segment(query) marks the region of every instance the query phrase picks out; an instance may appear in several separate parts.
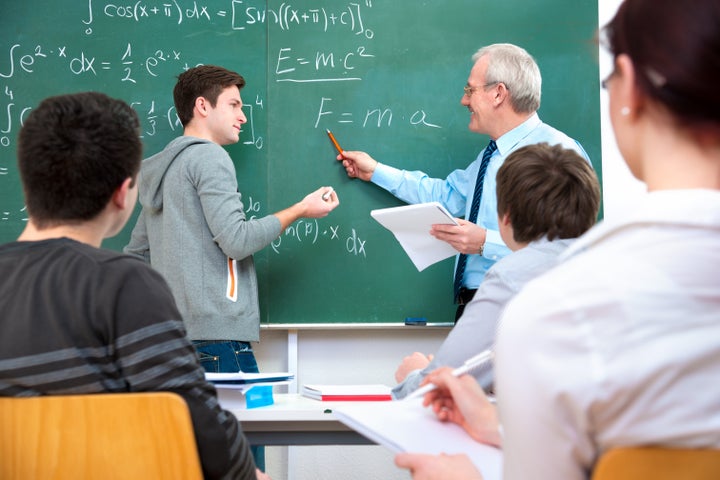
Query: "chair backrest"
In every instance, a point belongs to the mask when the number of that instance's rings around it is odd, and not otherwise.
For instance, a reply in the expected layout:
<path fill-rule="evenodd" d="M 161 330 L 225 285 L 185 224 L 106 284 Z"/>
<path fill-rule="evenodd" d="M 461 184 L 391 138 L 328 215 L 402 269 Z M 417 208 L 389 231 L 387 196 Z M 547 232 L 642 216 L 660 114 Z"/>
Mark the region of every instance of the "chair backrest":
<path fill-rule="evenodd" d="M 88 479 L 119 480 L 147 478 L 152 479 L 191 480 L 203 478 L 193 429 L 187 405 L 180 395 L 167 392 L 147 393 L 134 393 L 0 398 L 0 476 L 3 480 L 50 479 Z"/>
<path fill-rule="evenodd" d="M 600 458 L 593 472 L 592 480 L 701 480 L 715 480 L 720 479 L 720 450 L 706 449 L 693 449 L 654 447 L 624 447 L 609 450 Z"/>

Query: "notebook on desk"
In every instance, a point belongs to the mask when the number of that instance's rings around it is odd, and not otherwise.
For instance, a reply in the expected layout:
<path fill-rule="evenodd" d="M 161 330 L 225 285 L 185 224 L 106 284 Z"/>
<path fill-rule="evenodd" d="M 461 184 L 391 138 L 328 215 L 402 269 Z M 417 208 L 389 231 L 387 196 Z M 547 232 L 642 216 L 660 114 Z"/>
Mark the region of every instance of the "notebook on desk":
<path fill-rule="evenodd" d="M 379 384 L 353 385 L 304 385 L 302 389 L 302 395 L 313 399 L 325 401 L 388 401 L 392 400 L 391 387 Z"/>
<path fill-rule="evenodd" d="M 254 408 L 274 404 L 273 387 L 279 385 L 288 384 L 295 376 L 288 372 L 250 373 L 240 371 L 231 373 L 219 373 L 205 372 L 206 379 L 215 385 L 220 399 L 235 408 Z"/>
<path fill-rule="evenodd" d="M 440 422 L 430 408 L 422 407 L 422 398 L 413 400 L 373 403 L 357 403 L 342 405 L 333 409 L 333 414 L 343 423 L 369 439 L 388 448 L 396 453 L 402 452 L 436 454 L 444 453 L 449 454 L 466 453 L 482 474 L 485 480 L 500 480 L 502 476 L 502 450 L 476 442 L 459 426 L 453 423 Z"/>
<path fill-rule="evenodd" d="M 249 373 L 240 371 L 231 373 L 219 373 L 205 372 L 205 379 L 217 385 L 231 385 L 235 384 L 239 385 L 265 383 L 286 382 L 293 379 L 294 375 L 288 372 L 273 372 Z"/>

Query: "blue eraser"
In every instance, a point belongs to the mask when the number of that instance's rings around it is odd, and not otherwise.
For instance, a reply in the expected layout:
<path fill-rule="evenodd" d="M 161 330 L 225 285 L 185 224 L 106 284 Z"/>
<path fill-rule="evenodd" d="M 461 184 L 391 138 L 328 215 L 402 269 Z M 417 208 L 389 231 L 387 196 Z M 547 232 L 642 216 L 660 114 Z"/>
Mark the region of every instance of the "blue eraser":
<path fill-rule="evenodd" d="M 272 385 L 265 386 L 254 386 L 245 392 L 246 408 L 248 409 L 270 405 L 274 403 Z"/>
<path fill-rule="evenodd" d="M 405 321 L 405 325 L 416 326 L 423 326 L 427 324 L 427 321 L 425 317 L 406 317 Z"/>

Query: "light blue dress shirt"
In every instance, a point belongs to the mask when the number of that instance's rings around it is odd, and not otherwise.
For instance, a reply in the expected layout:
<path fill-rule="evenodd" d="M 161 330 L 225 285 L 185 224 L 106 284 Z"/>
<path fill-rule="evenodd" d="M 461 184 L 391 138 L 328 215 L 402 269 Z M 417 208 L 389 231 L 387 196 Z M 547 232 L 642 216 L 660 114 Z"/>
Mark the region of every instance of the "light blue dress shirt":
<path fill-rule="evenodd" d="M 589 157 L 579 142 L 541 121 L 535 112 L 524 122 L 497 139 L 497 150 L 492 156 L 484 179 L 483 192 L 476 223 L 488 231 L 482 255 L 469 255 L 462 285 L 469 289 L 477 289 L 489 268 L 498 260 L 511 253 L 500 237 L 497 217 L 496 174 L 507 156 L 520 147 L 543 142 L 553 145 L 560 144 L 577 152 L 589 161 Z M 371 181 L 409 204 L 437 201 L 445 206 L 451 214 L 457 217 L 468 218 L 478 172 L 484 149 L 466 169 L 455 170 L 444 179 L 431 178 L 423 172 L 402 170 L 379 163 L 374 171 Z"/>

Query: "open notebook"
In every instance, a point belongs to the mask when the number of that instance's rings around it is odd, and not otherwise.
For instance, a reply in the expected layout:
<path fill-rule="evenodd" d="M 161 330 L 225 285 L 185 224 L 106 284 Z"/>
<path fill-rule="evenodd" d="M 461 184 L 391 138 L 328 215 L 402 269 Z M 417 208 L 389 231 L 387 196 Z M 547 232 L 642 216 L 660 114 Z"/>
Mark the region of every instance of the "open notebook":
<path fill-rule="evenodd" d="M 395 452 L 403 452 L 437 454 L 444 453 L 450 454 L 461 453 L 467 454 L 481 472 L 485 480 L 500 480 L 502 476 L 502 453 L 499 449 L 476 442 L 458 425 L 439 421 L 431 409 L 422 406 L 422 398 L 409 400 L 385 402 L 357 402 L 333 407 L 333 413 L 340 421 L 373 441 L 386 447 Z"/>

